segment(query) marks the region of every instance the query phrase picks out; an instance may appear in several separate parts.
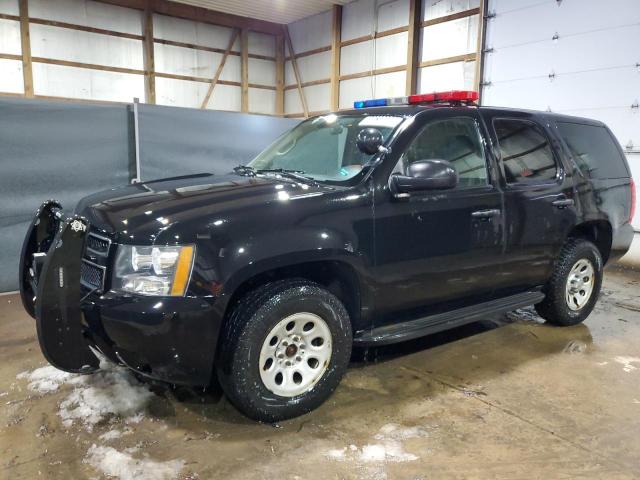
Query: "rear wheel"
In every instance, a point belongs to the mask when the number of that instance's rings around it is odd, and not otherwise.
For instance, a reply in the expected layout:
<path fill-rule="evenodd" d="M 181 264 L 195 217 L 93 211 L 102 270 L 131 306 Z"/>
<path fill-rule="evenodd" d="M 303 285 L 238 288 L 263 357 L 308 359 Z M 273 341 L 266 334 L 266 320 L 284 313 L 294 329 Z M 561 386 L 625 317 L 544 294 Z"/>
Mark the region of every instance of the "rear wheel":
<path fill-rule="evenodd" d="M 217 362 L 217 371 L 221 386 L 232 404 L 245 415 L 258 421 L 273 422 L 298 416 L 318 407 L 332 394 L 346 370 L 350 358 L 352 342 L 351 326 L 346 308 L 335 296 L 317 284 L 303 280 L 284 280 L 267 284 L 248 294 L 237 305 L 226 324 L 220 343 L 221 353 Z"/>
<path fill-rule="evenodd" d="M 537 312 L 550 323 L 565 326 L 574 325 L 583 321 L 592 311 L 597 301 L 602 283 L 603 269 L 602 259 L 598 248 L 592 243 L 583 239 L 569 239 L 563 248 L 554 269 L 553 275 L 545 288 L 546 298 L 535 306 Z"/>

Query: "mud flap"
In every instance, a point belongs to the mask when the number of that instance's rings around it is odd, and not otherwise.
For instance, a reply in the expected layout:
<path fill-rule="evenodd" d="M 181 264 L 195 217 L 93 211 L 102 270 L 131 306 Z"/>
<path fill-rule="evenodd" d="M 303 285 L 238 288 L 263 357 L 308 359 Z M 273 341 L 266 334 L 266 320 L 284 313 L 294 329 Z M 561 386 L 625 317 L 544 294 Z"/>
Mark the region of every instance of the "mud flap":
<path fill-rule="evenodd" d="M 83 334 L 81 302 L 80 277 L 83 245 L 88 228 L 88 222 L 81 217 L 75 216 L 62 221 L 42 264 L 37 284 L 35 311 L 38 339 L 45 358 L 56 368 L 73 373 L 89 373 L 98 369 L 99 361 L 90 349 Z"/>
<path fill-rule="evenodd" d="M 48 200 L 39 207 L 28 229 L 22 248 L 19 267 L 20 294 L 23 305 L 28 314 L 35 319 L 35 304 L 38 278 L 46 255 L 51 245 L 58 228 L 60 219 L 62 215 L 62 207 L 60 203 L 54 200 Z"/>

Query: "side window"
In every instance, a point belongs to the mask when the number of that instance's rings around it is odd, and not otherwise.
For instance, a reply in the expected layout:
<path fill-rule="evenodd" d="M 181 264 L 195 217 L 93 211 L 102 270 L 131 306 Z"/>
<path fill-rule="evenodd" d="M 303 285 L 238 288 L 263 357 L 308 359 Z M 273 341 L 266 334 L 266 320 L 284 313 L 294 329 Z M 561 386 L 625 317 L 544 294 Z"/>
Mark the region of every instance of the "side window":
<path fill-rule="evenodd" d="M 496 134 L 507 183 L 515 183 L 519 184 L 551 180 L 557 176 L 557 167 L 549 141 L 539 126 L 532 122 L 518 119 L 494 119 L 493 123 Z"/>
<path fill-rule="evenodd" d="M 479 131 L 475 120 L 468 117 L 458 117 L 449 119 L 433 121 L 425 126 L 417 135 L 400 159 L 394 171 L 406 175 L 410 164 L 416 161 L 435 159 L 447 160 L 452 163 L 459 175 L 459 181 L 458 188 L 467 188 L 488 185 L 487 164 Z"/>

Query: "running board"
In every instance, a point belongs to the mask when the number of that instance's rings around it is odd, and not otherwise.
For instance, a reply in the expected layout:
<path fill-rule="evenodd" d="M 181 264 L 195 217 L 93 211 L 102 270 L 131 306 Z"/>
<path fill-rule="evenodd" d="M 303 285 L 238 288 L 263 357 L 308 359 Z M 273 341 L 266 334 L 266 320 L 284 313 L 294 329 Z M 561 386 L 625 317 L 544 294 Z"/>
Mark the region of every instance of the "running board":
<path fill-rule="evenodd" d="M 489 316 L 508 312 L 520 308 L 535 304 L 543 300 L 545 296 L 541 291 L 531 291 L 458 309 L 451 311 L 420 318 L 396 324 L 378 327 L 368 331 L 359 332 L 353 339 L 355 346 L 383 345 L 395 343 L 413 339 L 438 332 L 483 319 Z"/>

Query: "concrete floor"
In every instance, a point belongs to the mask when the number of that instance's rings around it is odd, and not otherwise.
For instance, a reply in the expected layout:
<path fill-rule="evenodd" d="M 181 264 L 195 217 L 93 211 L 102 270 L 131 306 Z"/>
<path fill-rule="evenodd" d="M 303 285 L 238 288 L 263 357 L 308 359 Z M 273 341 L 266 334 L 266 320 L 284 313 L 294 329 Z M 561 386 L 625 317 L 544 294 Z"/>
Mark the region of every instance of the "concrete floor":
<path fill-rule="evenodd" d="M 105 470 L 96 470 L 86 458 L 93 445 L 110 447 L 121 454 L 120 463 L 128 465 L 120 477 L 126 479 L 162 478 L 160 474 L 144 476 L 159 462 L 181 460 L 179 478 L 267 479 L 385 479 L 498 478 L 510 479 L 587 478 L 628 479 L 640 477 L 640 273 L 609 269 L 597 309 L 583 325 L 563 329 L 545 325 L 527 310 L 497 320 L 487 321 L 406 344 L 369 351 L 365 362 L 361 351 L 334 396 L 316 412 L 275 426 L 254 424 L 238 414 L 217 391 L 201 395 L 184 390 L 151 395 L 142 420 L 134 424 L 116 416 L 99 421 L 90 433 L 82 423 L 63 427 L 58 411 L 74 390 L 74 384 L 63 384 L 56 392 L 41 394 L 32 392 L 17 374 L 46 365 L 35 340 L 35 325 L 22 310 L 17 295 L 0 298 L 0 478 L 103 478 Z M 114 428 L 125 432 L 120 438 L 99 437 Z"/>

